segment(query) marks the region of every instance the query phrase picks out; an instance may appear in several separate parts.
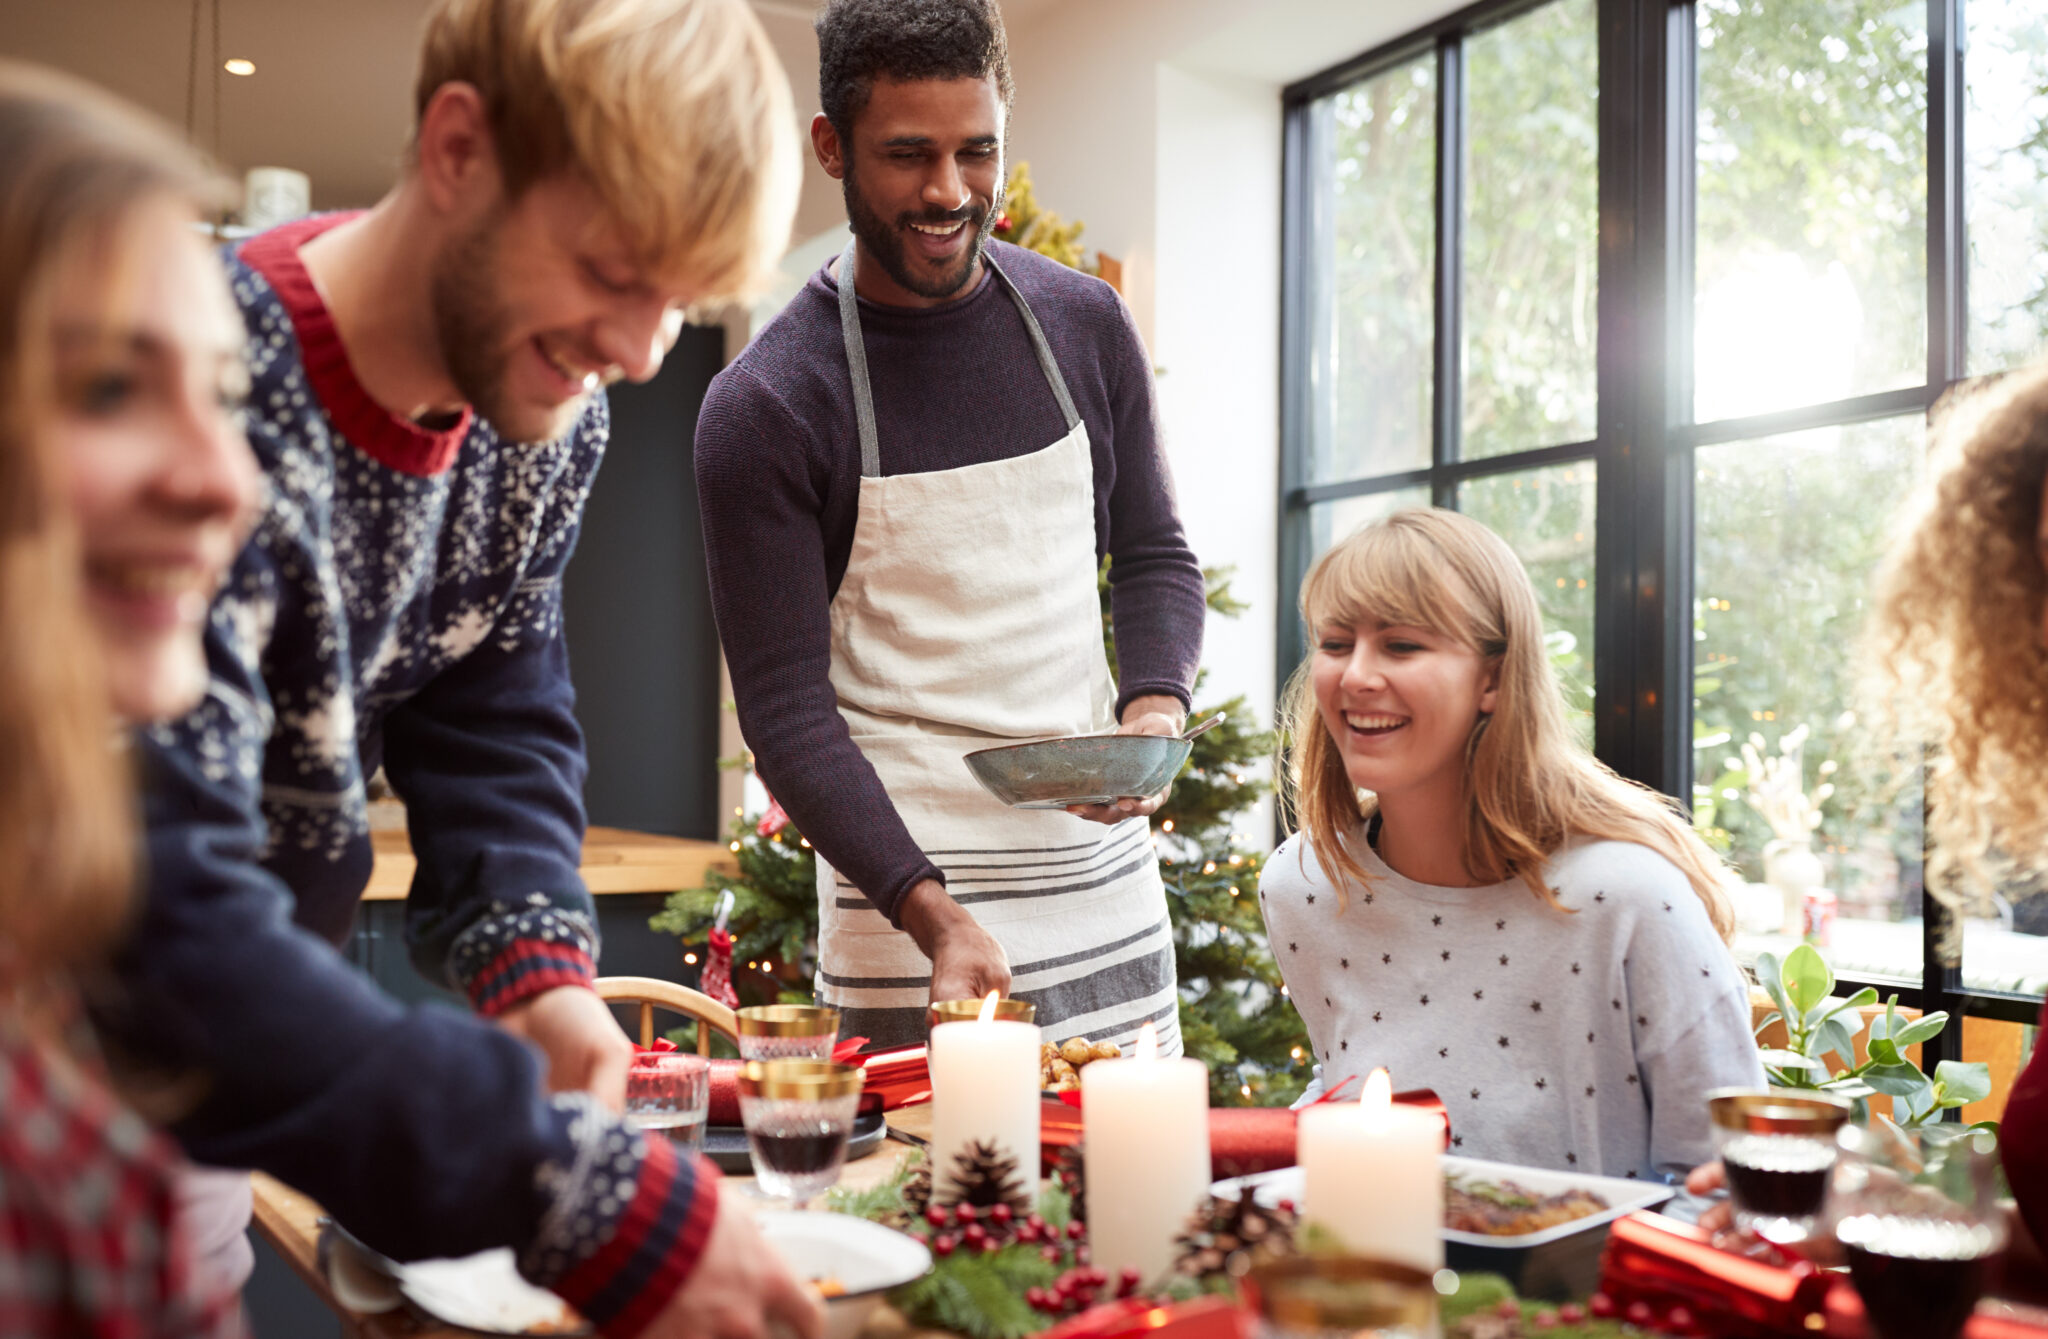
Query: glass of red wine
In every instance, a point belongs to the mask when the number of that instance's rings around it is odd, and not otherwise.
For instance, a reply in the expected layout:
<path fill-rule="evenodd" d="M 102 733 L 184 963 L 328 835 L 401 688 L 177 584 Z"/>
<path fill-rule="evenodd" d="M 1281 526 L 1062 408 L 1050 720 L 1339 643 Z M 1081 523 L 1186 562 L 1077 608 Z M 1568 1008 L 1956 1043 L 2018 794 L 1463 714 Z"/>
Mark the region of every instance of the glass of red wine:
<path fill-rule="evenodd" d="M 1718 1089 L 1708 1096 L 1716 1150 L 1724 1167 L 1736 1227 L 1779 1245 L 1801 1241 L 1815 1235 L 1826 1200 L 1829 1176 L 1838 1159 L 1837 1132 L 1845 1126 L 1852 1111 L 1849 1103 L 1832 1097 L 1750 1089 Z"/>
<path fill-rule="evenodd" d="M 741 1111 L 758 1187 L 764 1195 L 798 1208 L 838 1183 L 862 1088 L 863 1072 L 858 1067 L 811 1060 L 786 1059 L 743 1063 L 738 1084 Z"/>
<path fill-rule="evenodd" d="M 1880 1339 L 1957 1339 L 1983 1291 L 1988 1264 L 2005 1246 L 2008 1231 L 1997 1202 L 1997 1136 L 1990 1131 L 1945 1122 L 1911 1130 L 1884 1121 L 1841 1131 L 1842 1163 L 1835 1172 L 1831 1215 L 1871 1331 Z"/>

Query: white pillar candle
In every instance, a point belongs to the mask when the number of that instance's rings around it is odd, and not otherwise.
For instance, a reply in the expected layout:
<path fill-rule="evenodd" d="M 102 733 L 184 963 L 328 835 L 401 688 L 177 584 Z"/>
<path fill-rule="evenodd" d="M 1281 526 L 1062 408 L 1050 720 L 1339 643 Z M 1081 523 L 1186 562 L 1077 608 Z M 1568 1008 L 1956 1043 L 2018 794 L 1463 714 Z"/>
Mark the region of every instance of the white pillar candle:
<path fill-rule="evenodd" d="M 993 1019 L 995 994 L 991 993 L 979 1020 L 942 1023 L 931 1029 L 928 1050 L 933 1093 L 933 1134 L 929 1150 L 936 1202 L 949 1202 L 957 1193 L 955 1159 L 977 1141 L 992 1144 L 1004 1155 L 1016 1159 L 1018 1183 L 1035 1196 L 1040 1167 L 1039 1088 L 1040 1030 L 1032 1023 Z"/>
<path fill-rule="evenodd" d="M 1303 1170 L 1305 1220 L 1337 1237 L 1346 1252 L 1434 1271 L 1443 1265 L 1442 1231 L 1444 1200 L 1440 1162 L 1443 1122 L 1431 1113 L 1391 1104 L 1391 1083 L 1385 1069 L 1376 1069 L 1368 1078 L 1360 1101 L 1322 1103 L 1303 1110 L 1298 1123 L 1298 1160 Z"/>
<path fill-rule="evenodd" d="M 1156 1282 L 1173 1264 L 1175 1239 L 1209 1191 L 1208 1069 L 1193 1058 L 1158 1058 L 1153 1025 L 1145 1024 L 1132 1058 L 1091 1063 L 1080 1070 L 1081 1079 L 1090 1262 L 1115 1280 L 1124 1268 L 1136 1268 L 1143 1284 Z"/>

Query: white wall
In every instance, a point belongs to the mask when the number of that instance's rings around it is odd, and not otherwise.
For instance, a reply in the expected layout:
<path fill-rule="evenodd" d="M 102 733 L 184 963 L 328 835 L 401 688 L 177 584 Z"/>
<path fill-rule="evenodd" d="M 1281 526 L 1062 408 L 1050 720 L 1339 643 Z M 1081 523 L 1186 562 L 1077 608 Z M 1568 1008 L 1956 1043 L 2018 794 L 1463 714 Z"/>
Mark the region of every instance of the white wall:
<path fill-rule="evenodd" d="M 1403 34 L 1457 7 L 1454 0 L 1062 0 L 1013 21 L 1009 36 L 1018 97 L 1008 143 L 1013 156 L 1030 161 L 1041 204 L 1087 224 L 1085 243 L 1125 261 L 1125 296 L 1158 364 L 1162 426 L 1191 543 L 1205 564 L 1236 567 L 1235 593 L 1253 607 L 1237 620 L 1211 619 L 1205 653 L 1205 702 L 1245 693 L 1268 725 L 1276 692 L 1279 295 L 1281 92 L 1284 85 Z"/>

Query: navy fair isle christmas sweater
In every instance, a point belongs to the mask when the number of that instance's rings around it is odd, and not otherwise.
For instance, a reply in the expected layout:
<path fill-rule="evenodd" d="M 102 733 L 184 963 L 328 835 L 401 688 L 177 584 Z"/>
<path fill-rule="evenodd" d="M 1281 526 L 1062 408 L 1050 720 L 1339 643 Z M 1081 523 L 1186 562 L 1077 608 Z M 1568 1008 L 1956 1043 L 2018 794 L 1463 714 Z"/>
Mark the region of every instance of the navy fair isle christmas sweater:
<path fill-rule="evenodd" d="M 687 1278 L 711 1230 L 717 1174 L 638 1134 L 581 1093 L 545 1097 L 536 1054 L 486 1019 L 551 987 L 588 985 L 597 951 L 593 903 L 579 875 L 585 761 L 562 636 L 561 579 L 609 430 L 601 396 L 560 441 L 506 443 L 472 413 L 440 432 L 391 416 L 363 391 L 297 248 L 341 218 L 325 215 L 255 237 L 228 259 L 231 285 L 246 322 L 253 389 L 247 428 L 269 486 L 263 517 L 211 612 L 209 695 L 194 713 L 138 739 L 147 817 L 148 896 L 103 1026 L 121 1051 L 199 1081 L 202 1098 L 172 1130 L 198 1162 L 265 1170 L 312 1195 L 364 1240 L 401 1259 L 513 1246 L 528 1277 L 556 1289 L 609 1333 L 635 1333 Z M 482 1018 L 437 1005 L 401 1006 L 339 955 L 372 865 L 363 780 L 381 764 L 406 803 L 418 868 L 407 903 L 407 937 L 418 969 L 466 994 Z"/>

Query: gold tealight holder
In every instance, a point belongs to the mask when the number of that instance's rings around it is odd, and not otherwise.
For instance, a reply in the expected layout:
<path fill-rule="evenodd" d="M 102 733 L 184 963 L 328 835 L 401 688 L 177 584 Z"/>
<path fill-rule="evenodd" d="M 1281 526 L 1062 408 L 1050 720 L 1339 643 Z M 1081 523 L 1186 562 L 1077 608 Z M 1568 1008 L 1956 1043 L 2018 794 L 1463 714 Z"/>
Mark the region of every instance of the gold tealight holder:
<path fill-rule="evenodd" d="M 1243 1291 L 1246 1302 L 1259 1317 L 1258 1334 L 1264 1339 L 1343 1335 L 1348 1339 L 1420 1339 L 1434 1331 L 1438 1298 L 1430 1273 L 1410 1266 L 1361 1256 L 1304 1255 L 1254 1264 L 1244 1276 Z"/>
<path fill-rule="evenodd" d="M 928 1027 L 936 1027 L 943 1023 L 977 1021 L 980 1017 L 985 999 L 975 999 L 936 1001 L 928 1005 Z M 998 998 L 992 1018 L 1003 1021 L 1035 1022 L 1036 1007 L 1033 1003 L 1017 999 Z"/>

